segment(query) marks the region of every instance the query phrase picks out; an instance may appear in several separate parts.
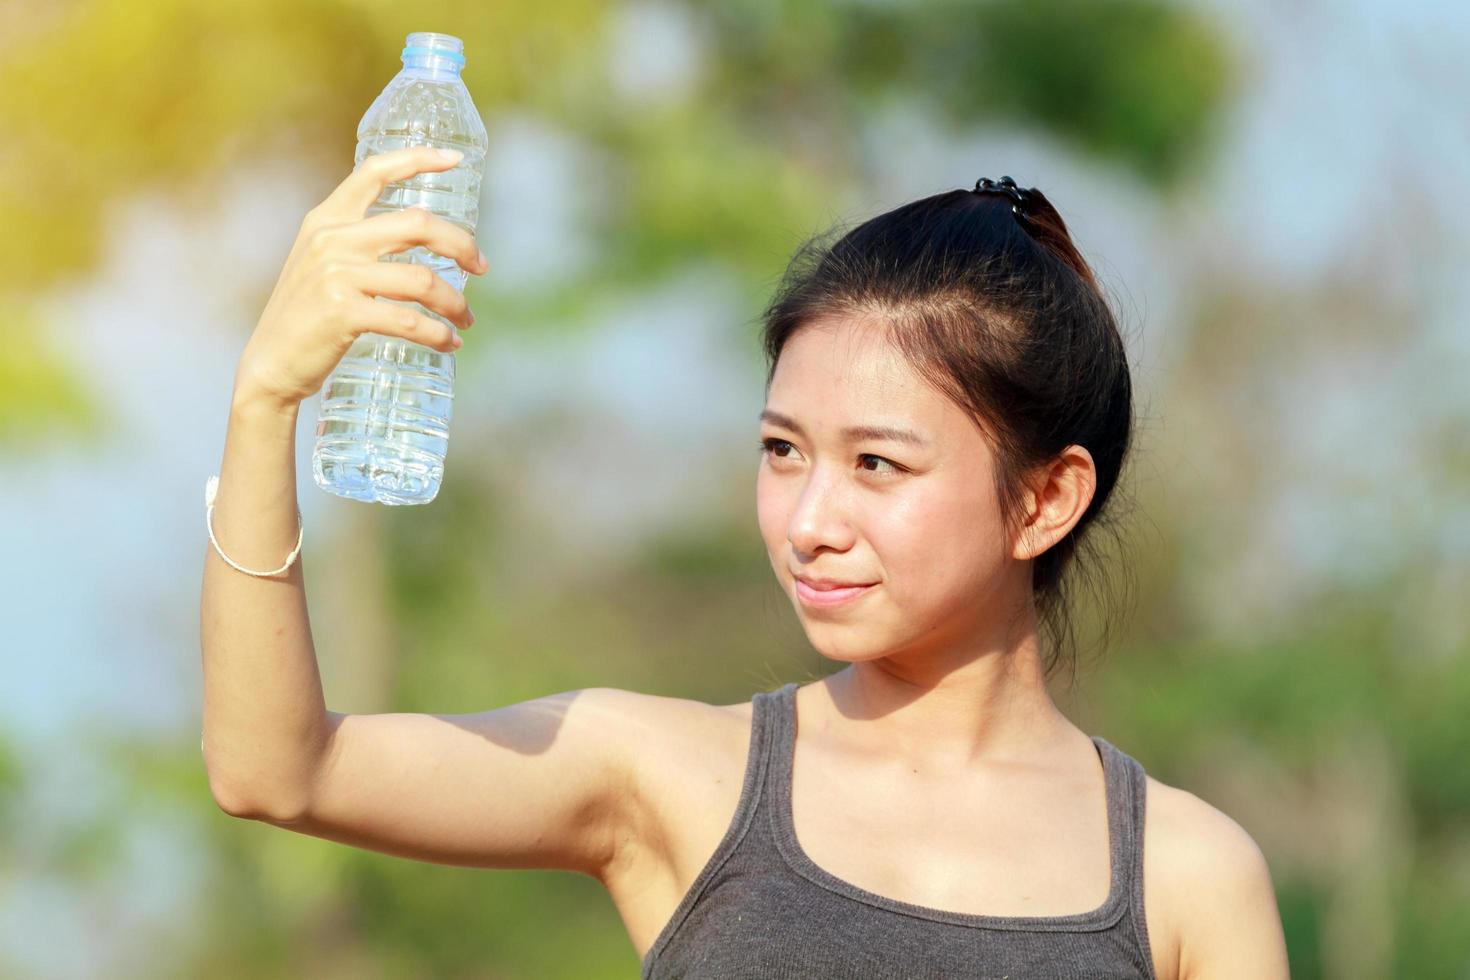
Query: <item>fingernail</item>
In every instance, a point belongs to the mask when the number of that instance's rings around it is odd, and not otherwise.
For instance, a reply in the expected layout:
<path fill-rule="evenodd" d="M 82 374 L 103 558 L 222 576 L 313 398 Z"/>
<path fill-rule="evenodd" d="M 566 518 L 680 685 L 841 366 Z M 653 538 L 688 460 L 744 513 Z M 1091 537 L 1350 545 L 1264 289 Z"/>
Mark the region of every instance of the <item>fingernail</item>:
<path fill-rule="evenodd" d="M 488 269 L 488 261 L 483 251 L 478 251 L 477 256 L 478 260 L 478 264 L 481 269 Z"/>
<path fill-rule="evenodd" d="M 471 326 L 475 321 L 475 317 L 472 311 L 467 311 L 467 321 Z"/>
<path fill-rule="evenodd" d="M 441 148 L 436 152 L 446 160 L 452 162 L 457 162 L 461 160 L 463 156 L 462 152 L 455 150 L 445 148 Z"/>

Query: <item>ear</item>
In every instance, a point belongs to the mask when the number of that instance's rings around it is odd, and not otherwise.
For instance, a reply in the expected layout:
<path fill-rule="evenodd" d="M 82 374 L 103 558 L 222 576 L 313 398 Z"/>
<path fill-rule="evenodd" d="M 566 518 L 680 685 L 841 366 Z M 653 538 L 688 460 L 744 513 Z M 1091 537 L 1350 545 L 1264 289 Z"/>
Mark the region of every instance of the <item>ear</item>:
<path fill-rule="evenodd" d="M 1070 532 L 1087 510 L 1095 491 L 1097 480 L 1093 458 L 1087 449 L 1079 445 L 1069 445 L 1052 463 L 1038 471 L 1026 496 L 1026 513 L 1021 535 L 1012 552 L 1012 557 L 1018 560 L 1028 560 L 1041 555 Z"/>

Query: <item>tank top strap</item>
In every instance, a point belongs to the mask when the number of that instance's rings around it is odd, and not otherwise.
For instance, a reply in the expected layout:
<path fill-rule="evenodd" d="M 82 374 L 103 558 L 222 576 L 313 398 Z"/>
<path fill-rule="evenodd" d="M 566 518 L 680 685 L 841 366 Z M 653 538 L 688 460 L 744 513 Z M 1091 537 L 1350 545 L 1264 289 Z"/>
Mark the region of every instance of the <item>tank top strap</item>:
<path fill-rule="evenodd" d="M 726 859 L 732 853 L 769 796 L 767 774 L 772 766 L 773 746 L 777 743 L 776 730 L 779 720 L 779 691 L 773 692 L 756 692 L 751 699 L 752 708 L 750 733 L 741 790 L 738 802 L 724 838 L 717 849 L 715 858 Z"/>
<path fill-rule="evenodd" d="M 1108 778 L 1109 825 L 1119 829 L 1112 844 L 1112 860 L 1121 868 L 1127 892 L 1127 915 L 1146 963 L 1152 972 L 1152 958 L 1146 923 L 1144 896 L 1143 866 L 1147 787 L 1145 770 L 1139 762 L 1097 734 L 1092 739 L 1104 755 Z"/>

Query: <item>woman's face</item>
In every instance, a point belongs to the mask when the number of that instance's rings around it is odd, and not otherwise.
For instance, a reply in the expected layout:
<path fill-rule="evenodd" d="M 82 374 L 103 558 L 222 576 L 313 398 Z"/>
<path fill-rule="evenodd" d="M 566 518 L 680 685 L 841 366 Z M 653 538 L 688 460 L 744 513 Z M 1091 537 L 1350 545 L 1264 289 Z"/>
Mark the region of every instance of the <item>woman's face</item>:
<path fill-rule="evenodd" d="M 992 451 L 978 427 L 960 408 L 924 383 L 872 322 L 836 317 L 804 325 L 785 344 L 772 379 L 761 424 L 762 453 L 757 480 L 758 522 L 773 567 L 815 649 L 830 658 L 849 662 L 940 653 L 967 660 L 994 624 L 1002 606 L 1016 599 L 1030 566 L 1014 559 L 1003 533 L 993 487 Z M 840 604 L 821 606 L 795 577 L 873 584 Z M 912 434 L 915 441 L 848 429 L 895 428 Z"/>

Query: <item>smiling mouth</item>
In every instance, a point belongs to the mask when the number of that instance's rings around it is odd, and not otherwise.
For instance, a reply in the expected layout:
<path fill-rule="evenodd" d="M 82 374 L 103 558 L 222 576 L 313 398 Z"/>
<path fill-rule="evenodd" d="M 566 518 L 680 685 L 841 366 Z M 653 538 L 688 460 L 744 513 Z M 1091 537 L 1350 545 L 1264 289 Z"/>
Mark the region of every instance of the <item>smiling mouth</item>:
<path fill-rule="evenodd" d="M 835 606 L 852 600 L 866 593 L 878 583 L 872 583 L 863 585 L 821 588 L 813 586 L 799 578 L 795 578 L 795 587 L 798 597 L 806 604 L 812 606 Z"/>
<path fill-rule="evenodd" d="M 810 576 L 798 573 L 792 573 L 792 578 L 805 584 L 811 589 L 818 591 L 826 591 L 835 589 L 864 587 L 877 583 L 869 582 L 841 581 L 824 578 L 814 578 Z"/>

